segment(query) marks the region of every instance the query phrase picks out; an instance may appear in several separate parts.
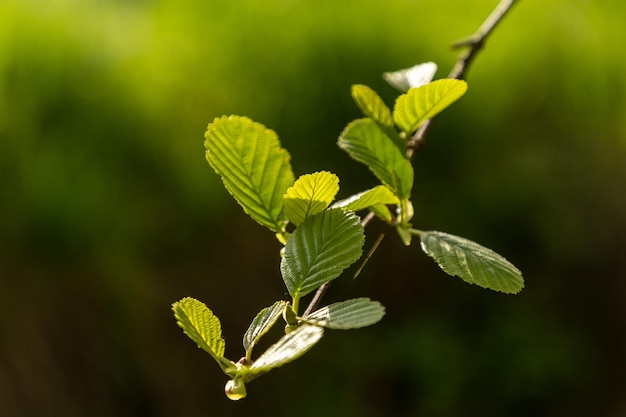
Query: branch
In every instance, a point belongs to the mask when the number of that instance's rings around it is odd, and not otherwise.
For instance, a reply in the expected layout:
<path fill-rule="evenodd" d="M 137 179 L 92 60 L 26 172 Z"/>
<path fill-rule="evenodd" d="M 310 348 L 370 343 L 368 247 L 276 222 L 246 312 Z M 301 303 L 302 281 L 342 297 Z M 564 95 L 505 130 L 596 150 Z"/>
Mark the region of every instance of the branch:
<path fill-rule="evenodd" d="M 458 79 L 464 79 L 469 68 L 478 53 L 484 46 L 487 39 L 497 25 L 517 0 L 501 0 L 496 7 L 474 34 L 455 42 L 451 46 L 453 49 L 466 48 L 458 57 L 455 65 L 449 74 L 447 78 Z M 407 155 L 411 160 L 424 143 L 425 137 L 430 128 L 433 118 L 423 123 L 417 131 L 412 136 L 407 145 Z"/>
<path fill-rule="evenodd" d="M 447 78 L 464 79 L 470 65 L 478 53 L 483 47 L 488 37 L 512 6 L 516 0 L 501 0 L 496 7 L 474 34 L 455 42 L 451 46 L 453 49 L 466 48 L 457 58 L 456 63 Z M 428 132 L 433 119 L 424 122 L 407 143 L 407 156 L 412 160 L 416 152 L 420 149 L 424 142 L 425 137 Z M 302 317 L 308 316 L 316 308 L 329 287 L 331 282 L 327 282 L 318 288 L 307 308 Z M 371 211 L 361 222 L 364 227 L 373 219 L 374 215 Z"/>

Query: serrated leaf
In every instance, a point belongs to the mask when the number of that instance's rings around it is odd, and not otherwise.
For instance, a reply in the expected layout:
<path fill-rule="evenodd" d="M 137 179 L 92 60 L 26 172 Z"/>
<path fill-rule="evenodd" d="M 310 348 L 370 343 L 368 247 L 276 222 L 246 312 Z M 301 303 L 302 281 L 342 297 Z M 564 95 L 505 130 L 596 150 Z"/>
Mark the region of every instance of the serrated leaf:
<path fill-rule="evenodd" d="M 376 323 L 381 320 L 385 313 L 385 309 L 379 302 L 370 300 L 369 298 L 358 298 L 332 304 L 316 311 L 302 319 L 306 322 L 333 329 L 349 329 L 365 327 Z"/>
<path fill-rule="evenodd" d="M 406 148 L 404 142 L 393 129 L 386 128 L 369 118 L 354 120 L 345 128 L 338 140 L 338 146 L 346 151 L 353 159 L 366 165 L 383 184 L 388 186 L 399 198 L 409 198 L 413 182 L 413 168 L 406 155 Z"/>
<path fill-rule="evenodd" d="M 354 195 L 346 199 L 338 201 L 331 206 L 334 208 L 341 208 L 353 211 L 359 211 L 374 206 L 392 204 L 399 204 L 400 200 L 387 186 L 381 185 Z"/>
<path fill-rule="evenodd" d="M 402 95 L 397 99 L 394 107 L 393 116 L 395 123 L 403 132 L 412 133 L 425 121 L 432 118 L 449 106 L 463 95 L 467 90 L 467 84 L 465 81 L 453 79 L 440 79 L 420 87 L 410 89 L 407 93 Z"/>
<path fill-rule="evenodd" d="M 390 72 L 383 73 L 383 78 L 391 85 L 403 93 L 407 92 L 410 88 L 415 88 L 428 83 L 431 82 L 437 70 L 437 65 L 432 62 L 426 62 L 406 69 Z"/>
<path fill-rule="evenodd" d="M 204 303 L 190 297 L 186 297 L 171 306 L 178 324 L 187 336 L 194 341 L 197 345 L 208 353 L 219 363 L 221 358 L 223 358 L 225 349 L 225 342 L 221 336 L 222 334 L 220 321 Z"/>
<path fill-rule="evenodd" d="M 355 102 L 364 115 L 384 125 L 384 126 L 393 127 L 394 123 L 389 107 L 384 102 L 376 92 L 369 87 L 364 85 L 353 85 L 350 91 Z"/>
<path fill-rule="evenodd" d="M 348 267 L 360 258 L 364 241 L 364 229 L 355 213 L 346 212 L 341 209 L 330 209 L 306 219 L 294 232 L 285 245 L 283 258 L 280 266 L 283 279 L 291 296 L 295 298 L 304 296 L 323 284 L 336 278 Z"/>
<path fill-rule="evenodd" d="M 287 218 L 295 225 L 299 225 L 308 217 L 318 213 L 326 209 L 333 200 L 339 189 L 339 178 L 335 175 L 329 172 L 322 171 L 301 176 L 287 191 L 284 196 L 284 211 Z"/>
<path fill-rule="evenodd" d="M 282 148 L 275 132 L 245 117 L 230 116 L 217 118 L 208 126 L 205 137 L 206 159 L 217 173 L 221 176 L 225 187 L 241 206 L 247 214 L 260 224 L 276 232 L 283 232 L 286 222 L 283 213 L 283 195 L 294 182 L 294 177 L 290 164 L 290 154 Z"/>
<path fill-rule="evenodd" d="M 437 231 L 419 232 L 422 250 L 435 260 L 444 271 L 450 275 L 459 277 L 470 284 L 475 284 L 484 288 L 511 294 L 518 293 L 525 286 L 521 271 L 499 254 L 474 242 L 464 238 Z"/>
<path fill-rule="evenodd" d="M 248 357 L 258 341 L 274 324 L 281 315 L 288 302 L 284 301 L 277 301 L 271 306 L 264 308 L 257 314 L 244 335 L 243 340 L 243 345 Z"/>
<path fill-rule="evenodd" d="M 323 328 L 313 325 L 303 324 L 296 329 L 282 337 L 278 342 L 268 348 L 250 367 L 246 372 L 252 374 L 266 372 L 270 370 L 281 366 L 298 358 L 308 351 L 312 346 L 320 340 L 323 335 Z"/>

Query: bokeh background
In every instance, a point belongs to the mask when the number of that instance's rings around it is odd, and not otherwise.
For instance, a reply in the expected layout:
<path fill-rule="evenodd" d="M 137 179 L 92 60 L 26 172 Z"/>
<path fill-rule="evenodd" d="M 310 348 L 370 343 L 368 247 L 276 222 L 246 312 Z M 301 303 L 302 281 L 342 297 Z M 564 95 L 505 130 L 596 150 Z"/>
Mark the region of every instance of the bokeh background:
<path fill-rule="evenodd" d="M 524 272 L 527 288 L 516 297 L 493 293 L 444 275 L 417 247 L 405 248 L 391 231 L 356 282 L 348 274 L 335 282 L 326 301 L 369 295 L 387 305 L 387 316 L 375 327 L 347 332 L 331 332 L 305 357 L 250 384 L 248 398 L 233 404 L 222 393 L 226 379 L 209 356 L 196 348 L 174 323 L 170 303 L 189 295 L 206 302 L 221 319 L 230 359 L 242 355 L 240 338 L 257 311 L 286 295 L 278 270 L 278 245 L 273 235 L 243 215 L 204 159 L 203 133 L 210 120 L 223 114 L 244 114 L 277 131 L 298 175 L 324 169 L 341 176 L 341 198 L 376 184 L 371 174 L 334 146 L 341 128 L 359 114 L 349 95 L 350 84 L 367 83 L 391 104 L 397 93 L 383 82 L 380 73 L 431 60 L 440 64 L 439 77 L 445 76 L 457 57 L 448 44 L 473 32 L 496 5 L 497 0 L 341 0 L 147 0 L 125 1 L 69 0 L 0 0 L 0 415 L 8 417 L 45 416 L 237 416 L 242 415 L 471 417 L 476 416 L 626 416 L 626 53 L 626 6 L 619 0 L 520 1 L 490 39 L 468 74 L 469 94 L 439 117 L 415 163 L 415 227 L 445 231 L 470 238 L 503 254 Z M 375 223 L 368 231 L 367 249 L 384 228 Z"/>

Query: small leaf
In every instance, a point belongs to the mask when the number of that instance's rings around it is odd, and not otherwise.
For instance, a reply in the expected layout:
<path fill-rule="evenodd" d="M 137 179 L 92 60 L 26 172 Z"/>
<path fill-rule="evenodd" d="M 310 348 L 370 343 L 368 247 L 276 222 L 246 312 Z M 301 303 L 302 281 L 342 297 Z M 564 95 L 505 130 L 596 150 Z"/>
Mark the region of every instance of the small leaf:
<path fill-rule="evenodd" d="M 394 127 L 394 122 L 390 110 L 376 92 L 369 87 L 364 85 L 353 85 L 351 91 L 352 96 L 355 102 L 364 115 L 388 127 Z"/>
<path fill-rule="evenodd" d="M 421 246 L 424 252 L 435 260 L 446 273 L 453 276 L 458 276 L 466 282 L 497 291 L 513 294 L 518 293 L 525 286 L 522 274 L 517 268 L 497 253 L 474 242 L 460 237 L 437 231 L 420 232 Z"/>
<path fill-rule="evenodd" d="M 463 95 L 467 90 L 467 84 L 465 81 L 453 79 L 441 79 L 419 87 L 410 89 L 407 93 L 402 95 L 396 100 L 393 115 L 396 124 L 403 132 L 412 133 L 425 121 L 432 118 L 449 106 Z"/>
<path fill-rule="evenodd" d="M 338 146 L 346 151 L 353 159 L 366 165 L 383 184 L 388 186 L 399 198 L 409 198 L 413 182 L 413 168 L 406 155 L 406 148 L 404 142 L 394 130 L 380 125 L 370 118 L 354 120 L 346 127 L 340 136 Z"/>
<path fill-rule="evenodd" d="M 181 327 L 186 335 L 194 341 L 197 345 L 208 353 L 224 368 L 224 364 L 231 361 L 224 361 L 225 342 L 220 335 L 222 334 L 220 321 L 204 303 L 190 297 L 186 297 L 172 305 L 172 309 L 177 320 L 177 324 Z"/>
<path fill-rule="evenodd" d="M 331 206 L 334 208 L 341 208 L 353 211 L 359 211 L 374 206 L 392 204 L 399 204 L 400 200 L 387 186 L 381 185 L 354 195 L 346 199 L 338 201 Z"/>
<path fill-rule="evenodd" d="M 338 277 L 343 271 L 361 257 L 364 240 L 364 229 L 358 217 L 353 213 L 344 211 L 340 209 L 330 209 L 308 218 L 296 229 L 288 241 L 284 249 L 284 255 L 280 266 L 283 279 L 291 296 L 295 299 L 306 295 L 321 285 Z"/>
<path fill-rule="evenodd" d="M 385 308 L 378 302 L 372 301 L 368 298 L 358 298 L 332 304 L 316 311 L 302 319 L 306 322 L 333 329 L 349 329 L 365 327 L 376 323 L 381 320 L 385 313 Z"/>
<path fill-rule="evenodd" d="M 258 341 L 274 324 L 281 315 L 285 307 L 288 303 L 285 301 L 277 301 L 272 306 L 262 309 L 256 316 L 250 325 L 243 338 L 243 346 L 246 351 L 246 355 L 249 359 L 252 350 Z"/>
<path fill-rule="evenodd" d="M 405 69 L 392 72 L 387 72 L 383 74 L 383 78 L 391 85 L 403 93 L 407 92 L 410 88 L 415 88 L 431 82 L 437 70 L 437 65 L 432 62 L 427 62 L 425 63 L 416 65 L 410 68 Z"/>
<path fill-rule="evenodd" d="M 217 173 L 221 176 L 225 187 L 241 206 L 247 214 L 260 224 L 276 232 L 283 232 L 287 222 L 283 215 L 283 195 L 294 182 L 294 176 L 291 168 L 289 152 L 282 148 L 275 132 L 245 117 L 231 116 L 216 119 L 208 126 L 205 137 L 206 159 Z"/>
<path fill-rule="evenodd" d="M 339 189 L 339 179 L 336 175 L 323 171 L 315 173 L 304 175 L 298 178 L 292 187 L 289 188 L 284 196 L 284 212 L 288 219 L 295 225 L 299 225 L 308 217 L 318 213 L 326 209 L 333 200 Z"/>
<path fill-rule="evenodd" d="M 277 342 L 268 348 L 246 371 L 247 373 L 254 374 L 268 371 L 281 366 L 298 358 L 308 351 L 312 346 L 320 340 L 323 335 L 323 328 L 313 325 L 303 324 L 293 331 L 285 335 Z"/>

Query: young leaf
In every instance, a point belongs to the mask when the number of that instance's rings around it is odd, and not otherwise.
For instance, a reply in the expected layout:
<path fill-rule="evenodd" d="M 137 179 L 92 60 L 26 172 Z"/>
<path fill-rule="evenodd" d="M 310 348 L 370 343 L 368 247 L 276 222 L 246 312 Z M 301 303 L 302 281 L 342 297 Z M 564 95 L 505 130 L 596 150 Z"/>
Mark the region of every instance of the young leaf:
<path fill-rule="evenodd" d="M 306 219 L 294 232 L 288 241 L 284 249 L 284 255 L 280 266 L 283 279 L 291 296 L 295 299 L 306 295 L 321 285 L 338 277 L 341 273 L 361 256 L 364 239 L 364 228 L 355 214 L 338 209 L 329 209 Z"/>
<path fill-rule="evenodd" d="M 404 143 L 395 130 L 382 126 L 370 118 L 354 120 L 345 128 L 338 140 L 338 146 L 346 151 L 353 159 L 366 165 L 383 184 L 388 186 L 399 198 L 409 198 L 413 182 L 413 168 L 405 153 L 406 149 Z"/>
<path fill-rule="evenodd" d="M 258 341 L 273 325 L 282 314 L 285 307 L 288 303 L 285 301 L 277 301 L 272 306 L 262 309 L 256 316 L 243 337 L 243 346 L 246 351 L 246 355 L 249 359 L 252 350 Z"/>
<path fill-rule="evenodd" d="M 465 81 L 453 79 L 440 79 L 420 87 L 410 89 L 407 93 L 400 96 L 396 101 L 394 108 L 393 116 L 396 124 L 403 132 L 410 133 L 414 132 L 423 122 L 435 116 L 462 96 L 467 91 L 467 84 Z"/>
<path fill-rule="evenodd" d="M 205 304 L 193 298 L 186 297 L 172 305 L 172 309 L 177 320 L 177 324 L 181 327 L 186 335 L 194 341 L 197 345 L 208 353 L 223 367 L 224 359 L 225 342 L 221 336 L 221 325 L 219 320 Z"/>
<path fill-rule="evenodd" d="M 432 62 L 428 62 L 416 65 L 410 68 L 405 69 L 392 72 L 385 72 L 382 77 L 391 85 L 403 93 L 407 92 L 411 88 L 415 88 L 431 82 L 437 70 L 437 65 Z"/>
<path fill-rule="evenodd" d="M 364 115 L 388 127 L 394 127 L 394 122 L 390 110 L 376 92 L 369 87 L 364 85 L 353 85 L 351 91 L 352 96 L 355 102 Z"/>
<path fill-rule="evenodd" d="M 466 282 L 497 291 L 512 294 L 518 293 L 525 286 L 522 274 L 518 269 L 504 258 L 493 251 L 467 239 L 437 231 L 419 232 L 422 248 L 425 253 L 434 259 L 447 274 L 460 277 Z"/>
<path fill-rule="evenodd" d="M 290 156 L 286 150 L 282 148 L 275 132 L 245 117 L 230 116 L 215 119 L 208 127 L 205 136 L 206 159 L 217 173 L 221 176 L 225 187 L 241 206 L 247 214 L 260 224 L 276 232 L 282 232 L 286 224 L 283 214 L 283 195 L 293 183 L 294 177 L 290 164 Z"/>
<path fill-rule="evenodd" d="M 339 189 L 339 179 L 336 175 L 323 171 L 315 173 L 304 175 L 298 178 L 292 187 L 289 188 L 284 196 L 284 211 L 287 218 L 295 225 L 299 225 L 308 217 L 325 210 L 335 197 Z"/>
<path fill-rule="evenodd" d="M 303 324 L 293 331 L 285 335 L 277 342 L 266 350 L 252 365 L 246 372 L 252 374 L 266 372 L 270 370 L 281 366 L 298 358 L 308 351 L 312 346 L 320 340 L 323 335 L 323 328 L 313 325 Z"/>
<path fill-rule="evenodd" d="M 334 208 L 341 208 L 353 211 L 359 211 L 377 205 L 398 204 L 401 202 L 394 193 L 386 186 L 381 185 L 354 195 L 346 199 L 338 201 L 331 206 Z"/>
<path fill-rule="evenodd" d="M 368 298 L 358 298 L 332 304 L 316 311 L 303 319 L 305 322 L 333 329 L 349 329 L 365 327 L 376 323 L 381 320 L 385 313 L 385 308 L 378 302 L 372 301 Z"/>

